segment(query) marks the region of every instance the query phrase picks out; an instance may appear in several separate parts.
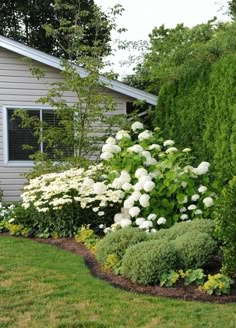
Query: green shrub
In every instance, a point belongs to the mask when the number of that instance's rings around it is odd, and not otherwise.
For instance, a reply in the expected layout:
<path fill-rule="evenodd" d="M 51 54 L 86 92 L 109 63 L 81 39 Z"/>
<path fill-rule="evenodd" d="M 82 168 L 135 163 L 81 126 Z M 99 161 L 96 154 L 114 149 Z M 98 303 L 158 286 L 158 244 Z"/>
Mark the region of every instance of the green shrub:
<path fill-rule="evenodd" d="M 174 245 L 170 242 L 162 240 L 162 242 L 156 241 L 150 241 L 142 242 L 136 245 L 129 248 L 125 254 L 122 261 L 121 271 L 122 275 L 128 278 L 137 283 L 146 285 L 150 285 L 158 283 L 163 273 L 171 271 L 176 269 L 177 260 L 177 256 L 176 251 Z"/>
<path fill-rule="evenodd" d="M 151 239 L 159 240 L 164 238 L 170 240 L 174 240 L 179 237 L 189 232 L 193 232 L 197 234 L 200 233 L 206 233 L 213 237 L 215 228 L 215 223 L 213 220 L 203 219 L 197 219 L 190 222 L 181 222 L 177 223 L 170 228 L 168 229 L 162 229 L 157 232 L 156 233 L 151 235 Z"/>
<path fill-rule="evenodd" d="M 217 230 L 219 238 L 222 240 L 223 246 L 222 244 L 223 260 L 223 272 L 231 275 L 236 273 L 236 177 L 235 175 L 229 183 L 228 187 L 223 190 L 220 201 L 219 211 L 219 215 L 217 219 Z"/>
<path fill-rule="evenodd" d="M 99 262 L 103 264 L 105 263 L 109 255 L 116 255 L 119 260 L 121 260 L 125 253 L 128 247 L 134 245 L 143 241 L 148 240 L 148 236 L 147 233 L 138 228 L 129 227 L 127 228 L 121 229 L 108 234 L 97 244 L 96 249 L 96 257 Z"/>
<path fill-rule="evenodd" d="M 205 233 L 196 233 L 193 231 L 185 234 L 177 238 L 174 242 L 177 251 L 178 257 L 178 264 L 179 268 L 184 269 L 194 269 L 201 268 L 207 265 L 213 256 L 216 252 L 217 248 L 217 243 L 209 234 Z"/>

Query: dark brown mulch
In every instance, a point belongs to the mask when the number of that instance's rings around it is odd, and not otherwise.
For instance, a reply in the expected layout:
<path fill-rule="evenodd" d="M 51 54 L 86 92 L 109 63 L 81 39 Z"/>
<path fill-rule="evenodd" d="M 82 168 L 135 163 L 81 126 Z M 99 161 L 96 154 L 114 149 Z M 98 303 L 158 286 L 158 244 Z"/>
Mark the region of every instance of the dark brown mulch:
<path fill-rule="evenodd" d="M 50 239 L 45 239 L 35 238 L 36 241 L 56 246 L 65 250 L 82 256 L 86 264 L 90 271 L 93 276 L 99 278 L 108 282 L 113 286 L 132 292 L 141 293 L 153 296 L 174 298 L 177 299 L 192 301 L 198 301 L 214 303 L 221 303 L 236 302 L 236 285 L 234 285 L 231 291 L 231 295 L 219 296 L 210 296 L 197 290 L 197 288 L 193 286 L 186 286 L 182 285 L 174 288 L 165 288 L 158 286 L 145 286 L 136 284 L 127 279 L 120 276 L 116 276 L 109 272 L 103 270 L 101 266 L 97 261 L 94 255 L 89 252 L 82 243 L 77 243 L 74 239 L 70 238 Z"/>

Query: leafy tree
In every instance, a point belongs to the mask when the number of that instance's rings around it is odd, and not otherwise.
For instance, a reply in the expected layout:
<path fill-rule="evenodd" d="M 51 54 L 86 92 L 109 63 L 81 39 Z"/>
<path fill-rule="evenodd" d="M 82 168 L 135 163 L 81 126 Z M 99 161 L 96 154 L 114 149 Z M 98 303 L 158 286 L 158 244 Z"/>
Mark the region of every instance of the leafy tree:
<path fill-rule="evenodd" d="M 46 33 L 44 26 L 45 24 L 50 25 L 53 29 L 58 29 L 61 20 L 65 20 L 69 26 L 74 23 L 84 27 L 84 34 L 81 40 L 80 44 L 92 45 L 94 34 L 97 32 L 91 24 L 94 19 L 99 15 L 100 21 L 103 22 L 103 27 L 100 28 L 97 38 L 107 45 L 103 51 L 109 51 L 107 43 L 110 38 L 110 29 L 107 20 L 106 15 L 94 4 L 94 0 L 8 0 L 0 0 L 0 34 L 26 44 L 34 48 L 59 57 L 68 55 L 67 51 L 69 39 L 68 40 L 67 35 L 61 34 L 54 38 Z M 78 16 L 79 11 L 81 14 Z"/>
<path fill-rule="evenodd" d="M 100 91 L 103 84 L 100 79 L 100 72 L 104 65 L 104 48 L 106 45 L 106 40 L 100 40 L 99 35 L 104 27 L 104 22 L 100 15 L 100 11 L 96 7 L 92 9 L 96 15 L 91 23 L 87 27 L 94 30 L 94 33 L 92 45 L 83 43 L 84 27 L 76 23 L 83 12 L 76 13 L 74 22 L 69 24 L 67 18 L 60 19 L 58 28 L 54 29 L 50 24 L 46 26 L 47 32 L 51 37 L 57 39 L 62 35 L 66 37 L 69 41 L 65 49 L 66 57 L 72 59 L 71 61 L 61 58 L 63 82 L 53 83 L 45 97 L 40 98 L 38 102 L 50 105 L 54 110 L 55 118 L 53 127 L 50 122 L 43 122 L 38 118 L 34 116 L 29 116 L 26 111 L 18 110 L 14 114 L 22 119 L 21 127 L 26 128 L 30 127 L 39 142 L 43 142 L 45 153 L 36 152 L 31 157 L 38 164 L 28 176 L 31 177 L 56 169 L 54 161 L 56 160 L 58 164 L 58 169 L 67 166 L 81 165 L 86 164 L 88 159 L 93 158 L 100 146 L 99 142 L 110 129 L 120 122 L 120 116 L 116 115 L 112 116 L 106 114 L 115 110 L 115 104 L 111 97 Z M 115 16 L 121 14 L 122 10 L 121 6 L 115 6 L 107 19 L 106 24 L 109 30 L 115 27 Z M 68 104 L 65 99 L 67 92 L 72 92 L 76 100 L 73 104 Z M 30 66 L 33 75 L 39 78 L 44 73 Z M 58 0 L 57 7 L 58 10 L 62 10 L 63 6 Z M 80 75 L 77 68 L 80 67 Z M 29 145 L 25 145 L 25 147 L 29 149 Z M 81 49 L 83 53 L 81 56 Z"/>
<path fill-rule="evenodd" d="M 236 19 L 236 1 L 234 0 L 230 0 L 229 2 L 228 0 L 229 13 L 234 20 Z"/>

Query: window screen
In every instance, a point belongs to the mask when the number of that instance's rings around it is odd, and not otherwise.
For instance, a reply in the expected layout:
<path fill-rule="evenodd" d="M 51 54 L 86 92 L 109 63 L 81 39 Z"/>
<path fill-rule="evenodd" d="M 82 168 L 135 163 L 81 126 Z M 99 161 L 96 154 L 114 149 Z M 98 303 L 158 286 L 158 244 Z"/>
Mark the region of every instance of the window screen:
<path fill-rule="evenodd" d="M 20 128 L 21 119 L 13 117 L 14 109 L 8 109 L 7 113 L 8 129 L 8 160 L 30 160 L 29 156 L 37 151 L 39 151 L 40 147 L 36 139 L 33 134 L 32 128 Z M 34 110 L 27 110 L 28 114 L 31 116 L 35 116 L 40 117 L 40 111 Z M 32 147 L 32 150 L 24 150 L 22 145 L 28 145 Z"/>

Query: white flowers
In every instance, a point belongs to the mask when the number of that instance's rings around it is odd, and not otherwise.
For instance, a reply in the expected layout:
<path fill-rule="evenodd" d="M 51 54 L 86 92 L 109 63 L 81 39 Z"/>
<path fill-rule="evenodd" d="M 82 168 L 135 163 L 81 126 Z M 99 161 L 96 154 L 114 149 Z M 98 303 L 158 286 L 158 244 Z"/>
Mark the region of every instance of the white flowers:
<path fill-rule="evenodd" d="M 119 141 L 123 139 L 123 138 L 130 139 L 131 139 L 131 138 L 128 132 L 124 130 L 119 130 L 121 131 L 118 131 L 116 135 L 116 139 Z"/>
<path fill-rule="evenodd" d="M 109 161 L 107 160 L 109 160 L 113 158 L 113 154 L 109 152 L 103 152 L 100 156 L 101 159 Z"/>
<path fill-rule="evenodd" d="M 142 130 L 144 127 L 142 123 L 137 121 L 138 122 L 134 122 L 131 126 L 131 128 L 134 132 L 138 130 Z"/>
<path fill-rule="evenodd" d="M 102 182 L 98 182 L 93 185 L 93 189 L 94 193 L 99 195 L 103 193 L 107 190 L 107 186 Z"/>
<path fill-rule="evenodd" d="M 163 145 L 166 147 L 167 146 L 172 146 L 176 143 L 172 140 L 168 140 L 164 141 Z"/>
<path fill-rule="evenodd" d="M 205 207 L 207 207 L 207 208 L 212 206 L 214 203 L 214 201 L 212 197 L 207 197 L 203 199 L 203 204 L 204 202 Z"/>
<path fill-rule="evenodd" d="M 202 194 L 206 192 L 207 191 L 207 187 L 201 185 L 198 190 L 200 194 L 201 192 Z"/>
<path fill-rule="evenodd" d="M 209 169 L 210 163 L 206 162 L 203 162 L 199 164 L 197 168 L 193 168 L 192 171 L 194 174 L 199 175 L 203 175 L 207 173 Z"/>
<path fill-rule="evenodd" d="M 155 183 L 151 181 L 146 181 L 143 186 L 144 191 L 148 192 L 152 191 L 155 187 Z"/>
<path fill-rule="evenodd" d="M 148 130 L 146 130 L 144 131 L 138 135 L 138 139 L 141 141 L 148 139 L 152 137 L 152 132 Z"/>
<path fill-rule="evenodd" d="M 166 152 L 168 154 L 173 153 L 178 151 L 178 149 L 174 147 L 171 147 L 167 149 Z"/>
<path fill-rule="evenodd" d="M 129 215 L 132 217 L 137 217 L 139 215 L 140 211 L 141 211 L 139 207 L 133 207 L 129 209 Z"/>
<path fill-rule="evenodd" d="M 143 151 L 143 147 L 139 145 L 136 144 L 134 145 L 133 146 L 128 148 L 127 151 L 131 152 L 140 153 Z"/>
<path fill-rule="evenodd" d="M 147 170 L 143 168 L 140 168 L 136 170 L 135 173 L 135 177 L 138 179 L 142 177 L 143 176 L 147 176 L 148 174 Z"/>
<path fill-rule="evenodd" d="M 197 206 L 193 204 L 188 206 L 188 210 L 193 211 L 191 210 L 196 210 L 197 208 Z"/>
<path fill-rule="evenodd" d="M 167 221 L 164 217 L 160 217 L 157 221 L 157 224 L 160 225 L 164 225 Z"/>
<path fill-rule="evenodd" d="M 199 194 L 194 194 L 195 195 L 192 195 L 191 199 L 194 203 L 195 202 L 200 198 Z"/>
<path fill-rule="evenodd" d="M 187 220 L 188 219 L 188 215 L 186 214 L 182 214 L 180 217 L 181 220 Z"/>
<path fill-rule="evenodd" d="M 145 208 L 149 207 L 150 203 L 149 204 L 150 196 L 146 194 L 144 194 L 140 197 L 139 201 L 140 205 Z"/>

